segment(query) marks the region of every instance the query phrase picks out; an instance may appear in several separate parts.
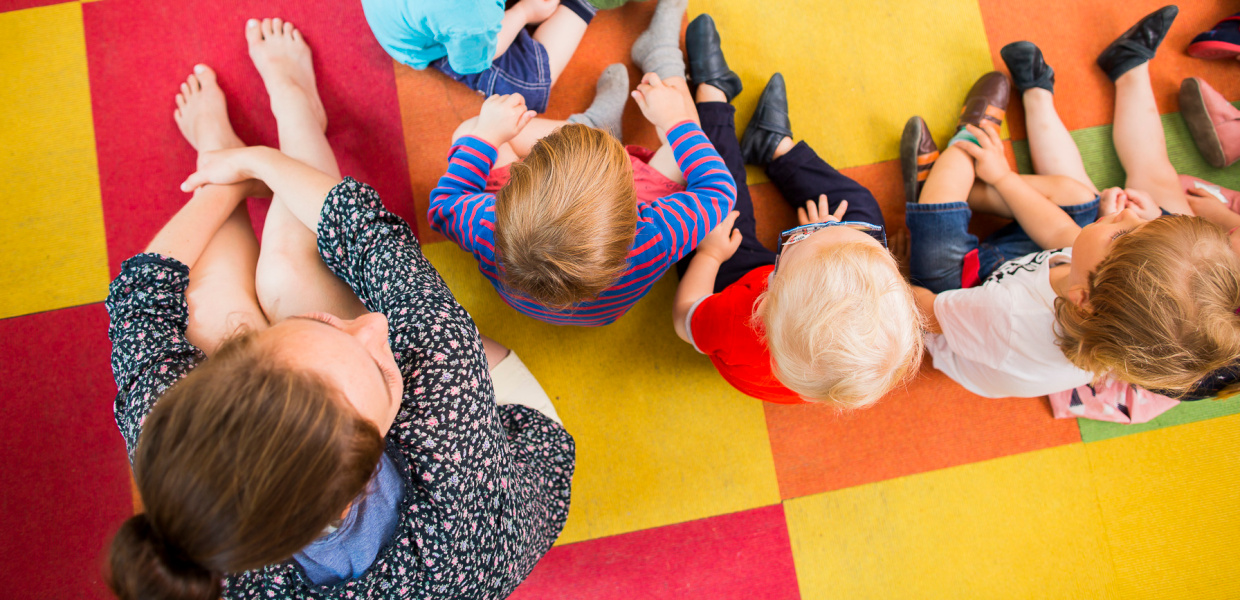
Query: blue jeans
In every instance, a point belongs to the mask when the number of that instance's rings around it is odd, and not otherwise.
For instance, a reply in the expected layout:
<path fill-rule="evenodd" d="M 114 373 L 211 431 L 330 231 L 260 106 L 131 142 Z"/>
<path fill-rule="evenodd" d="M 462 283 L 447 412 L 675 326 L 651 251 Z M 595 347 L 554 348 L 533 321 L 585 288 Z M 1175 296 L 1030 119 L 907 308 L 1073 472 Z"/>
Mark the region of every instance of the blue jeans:
<path fill-rule="evenodd" d="M 546 111 L 551 83 L 549 56 L 544 46 L 533 38 L 523 29 L 505 52 L 494 60 L 490 68 L 479 73 L 464 75 L 455 72 L 450 66 L 446 57 L 432 61 L 431 66 L 484 95 L 520 93 L 524 98 L 529 109 L 542 113 Z"/>
<path fill-rule="evenodd" d="M 919 204 L 911 203 L 906 205 L 906 224 L 910 233 L 910 276 L 914 283 L 937 293 L 961 288 L 966 275 L 976 275 L 976 280 L 981 281 L 1006 261 L 1042 250 L 1015 221 L 1004 226 L 982 241 L 967 231 L 973 213 L 966 202 Z M 1091 201 L 1082 204 L 1060 207 L 1082 228 L 1096 220 L 1100 199 L 1096 197 Z M 976 252 L 977 273 L 970 274 L 964 273 L 966 257 Z"/>

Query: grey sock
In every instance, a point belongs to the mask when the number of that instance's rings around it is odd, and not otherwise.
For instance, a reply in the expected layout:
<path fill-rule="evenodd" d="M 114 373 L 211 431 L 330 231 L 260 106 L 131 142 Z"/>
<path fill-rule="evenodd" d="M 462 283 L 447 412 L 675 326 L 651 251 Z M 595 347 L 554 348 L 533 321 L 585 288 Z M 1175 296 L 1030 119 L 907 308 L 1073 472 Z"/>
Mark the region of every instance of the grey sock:
<path fill-rule="evenodd" d="M 598 80 L 596 87 L 596 95 L 591 105 L 585 112 L 572 115 L 567 120 L 573 123 L 579 123 L 605 130 L 618 139 L 622 139 L 621 125 L 623 112 L 629 93 L 629 80 L 628 71 L 624 64 L 617 63 L 607 67 Z"/>
<path fill-rule="evenodd" d="M 631 56 L 637 66 L 643 73 L 654 72 L 662 79 L 685 76 L 685 65 L 679 42 L 680 27 L 687 7 L 688 0 L 659 0 L 650 25 L 646 31 L 642 33 L 632 46 Z"/>

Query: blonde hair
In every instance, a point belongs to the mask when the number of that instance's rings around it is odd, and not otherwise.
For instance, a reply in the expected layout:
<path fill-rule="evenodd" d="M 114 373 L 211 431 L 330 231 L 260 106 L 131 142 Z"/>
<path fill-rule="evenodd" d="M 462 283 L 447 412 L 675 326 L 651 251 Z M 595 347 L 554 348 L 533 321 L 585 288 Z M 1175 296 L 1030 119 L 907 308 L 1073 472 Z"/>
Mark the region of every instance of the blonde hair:
<path fill-rule="evenodd" d="M 623 145 L 608 133 L 581 124 L 568 124 L 537 142 L 524 160 L 511 165 L 511 180 L 498 191 L 496 205 L 495 249 L 505 286 L 547 306 L 565 306 L 596 298 L 626 272 L 628 255 L 636 235 L 636 198 L 630 159 Z"/>
<path fill-rule="evenodd" d="M 1113 374 L 1122 381 L 1175 394 L 1185 393 L 1210 372 L 1234 363 L 1240 354 L 1240 317 L 1234 312 L 1240 304 L 1240 259 L 1230 247 L 1228 237 L 1220 228 L 1198 217 L 1166 216 L 1150 222 L 1115 241 L 1109 253 L 1089 277 L 1087 308 L 1061 298 L 1056 299 L 1057 340 L 1066 357 L 1079 367 L 1101 375 Z"/>
<path fill-rule="evenodd" d="M 783 264 L 766 291 L 759 299 L 754 319 L 764 332 L 775 376 L 785 386 L 810 401 L 834 404 L 839 409 L 866 408 L 918 371 L 923 352 L 922 320 L 909 285 L 902 277 L 893 258 L 885 249 L 861 241 L 827 246 L 795 263 Z"/>

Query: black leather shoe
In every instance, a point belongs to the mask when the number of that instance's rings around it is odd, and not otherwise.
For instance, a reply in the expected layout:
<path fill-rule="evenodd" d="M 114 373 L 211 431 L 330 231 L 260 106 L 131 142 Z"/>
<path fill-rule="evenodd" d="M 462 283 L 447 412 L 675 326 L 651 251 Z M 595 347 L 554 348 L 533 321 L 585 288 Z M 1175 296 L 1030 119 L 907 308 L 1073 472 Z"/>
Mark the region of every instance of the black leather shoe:
<path fill-rule="evenodd" d="M 1178 6 L 1169 5 L 1149 14 L 1111 43 L 1099 56 L 1096 62 L 1113 82 L 1128 71 L 1148 61 L 1153 57 L 1178 13 Z"/>
<path fill-rule="evenodd" d="M 699 84 L 708 84 L 721 90 L 729 102 L 742 91 L 742 84 L 738 75 L 728 67 L 720 46 L 720 38 L 713 19 L 707 14 L 701 14 L 689 24 L 686 33 L 686 45 L 689 62 L 689 79 L 694 91 Z"/>
<path fill-rule="evenodd" d="M 776 148 L 784 137 L 792 137 L 791 128 L 787 105 L 787 94 L 782 74 L 776 72 L 767 83 L 761 95 L 754 113 L 749 122 L 741 139 L 741 150 L 744 161 L 749 164 L 766 165 L 772 160 Z"/>
<path fill-rule="evenodd" d="M 1054 93 L 1054 71 L 1045 61 L 1042 53 L 1036 45 L 1027 41 L 1019 41 L 1004 46 L 1001 50 L 1001 56 L 1010 71 L 1013 83 L 1020 92 L 1033 88 L 1041 88 Z"/>

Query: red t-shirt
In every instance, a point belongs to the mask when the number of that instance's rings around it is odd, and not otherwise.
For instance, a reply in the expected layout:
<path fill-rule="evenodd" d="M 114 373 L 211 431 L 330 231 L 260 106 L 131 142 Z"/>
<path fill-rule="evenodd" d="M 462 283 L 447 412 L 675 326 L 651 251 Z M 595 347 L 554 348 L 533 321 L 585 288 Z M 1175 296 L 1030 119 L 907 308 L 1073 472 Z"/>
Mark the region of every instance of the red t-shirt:
<path fill-rule="evenodd" d="M 773 403 L 788 404 L 807 403 L 799 395 L 782 385 L 772 373 L 770 355 L 764 342 L 750 324 L 756 299 L 766 290 L 773 265 L 754 269 L 721 292 L 708 297 L 701 301 L 690 315 L 689 332 L 696 348 L 708 356 L 722 377 L 738 390 L 752 397 Z"/>

